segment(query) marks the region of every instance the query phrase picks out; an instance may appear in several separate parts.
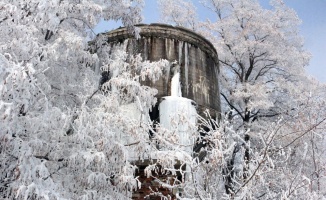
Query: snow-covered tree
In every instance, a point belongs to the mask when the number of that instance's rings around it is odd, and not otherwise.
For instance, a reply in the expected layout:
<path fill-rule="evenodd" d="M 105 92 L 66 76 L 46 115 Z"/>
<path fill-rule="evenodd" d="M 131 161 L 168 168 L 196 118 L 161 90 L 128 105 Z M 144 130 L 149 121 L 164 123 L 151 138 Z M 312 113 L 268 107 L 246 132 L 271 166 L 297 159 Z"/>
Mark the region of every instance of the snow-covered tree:
<path fill-rule="evenodd" d="M 313 82 L 301 82 L 302 72 L 308 56 L 302 49 L 302 44 L 295 32 L 298 20 L 294 13 L 283 5 L 281 1 L 274 1 L 275 10 L 263 10 L 255 0 L 213 0 L 205 2 L 217 15 L 217 20 L 212 22 L 196 22 L 195 6 L 188 2 L 179 1 L 181 6 L 171 12 L 166 11 L 166 20 L 173 20 L 177 25 L 186 26 L 199 31 L 214 43 L 219 52 L 223 85 L 222 90 L 227 116 L 219 122 L 198 116 L 200 123 L 196 125 L 182 112 L 177 112 L 169 127 L 159 124 L 153 125 L 148 116 L 148 112 L 156 102 L 156 90 L 140 84 L 140 80 L 146 78 L 155 82 L 169 63 L 163 60 L 153 63 L 142 60 L 141 55 L 127 55 L 125 42 L 110 46 L 99 36 L 89 44 L 94 35 L 92 28 L 101 20 L 121 20 L 137 38 L 138 29 L 132 25 L 141 21 L 140 13 L 143 0 L 85 1 L 33 1 L 3 0 L 0 5 L 0 198 L 7 199 L 129 199 L 133 191 L 142 186 L 135 174 L 136 167 L 132 161 L 147 159 L 154 161 L 145 170 L 147 176 L 156 177 L 157 171 L 175 176 L 165 182 L 155 179 L 164 187 L 178 190 L 176 197 L 193 199 L 246 198 L 250 199 L 269 198 L 290 199 L 307 198 L 316 199 L 325 195 L 325 160 L 323 156 L 325 143 L 325 85 L 306 90 L 303 86 Z M 182 129 L 204 146 L 195 155 L 180 142 L 178 132 Z M 185 19 L 186 15 L 191 15 L 191 20 Z M 263 120 L 273 115 L 273 120 Z M 178 1 L 169 1 L 169 6 Z M 156 191 L 152 192 L 157 195 L 163 195 Z"/>
<path fill-rule="evenodd" d="M 244 133 L 239 131 L 227 117 L 218 122 L 199 117 L 199 132 L 206 134 L 201 136 L 197 133 L 201 143 L 207 144 L 198 154 L 193 155 L 183 151 L 176 144 L 173 133 L 165 130 L 164 134 L 170 136 L 157 138 L 168 147 L 169 151 L 161 151 L 156 164 L 148 167 L 148 171 L 154 171 L 158 163 L 163 169 L 164 173 L 182 173 L 184 180 L 173 180 L 173 186 L 159 181 L 164 187 L 179 189 L 180 193 L 179 199 L 241 199 L 245 198 L 252 199 L 323 199 L 326 194 L 325 187 L 326 183 L 325 170 L 325 128 L 326 123 L 325 96 L 325 85 L 320 85 L 312 81 L 316 85 L 300 95 L 301 100 L 295 109 L 293 116 L 286 118 L 280 118 L 277 122 L 260 124 L 263 128 L 253 131 L 247 131 L 251 138 L 249 152 L 250 160 L 246 163 L 243 156 L 247 149 L 239 145 L 245 143 L 242 137 Z M 184 168 L 175 168 L 176 159 Z M 249 165 L 246 169 L 245 164 Z"/>
<path fill-rule="evenodd" d="M 140 123 L 137 119 L 124 117 L 129 103 L 135 103 L 145 114 L 155 102 L 155 90 L 139 85 L 139 78 L 131 75 L 131 66 L 138 70 L 139 76 L 150 76 L 148 68 L 157 69 L 157 73 L 165 66 L 165 61 L 155 63 L 143 62 L 139 56 L 131 57 L 119 48 L 112 50 L 112 55 L 104 62 L 100 63 L 97 54 L 89 51 L 88 41 L 94 37 L 92 29 L 101 19 L 110 20 L 121 20 L 136 36 L 138 30 L 131 25 L 141 22 L 140 12 L 143 5 L 143 0 L 85 1 L 68 1 L 64 0 L 38 1 L 5 0 L 0 2 L 0 144 L 0 199 L 128 199 L 133 189 L 137 188 L 137 179 L 134 175 L 135 167 L 128 161 L 130 148 L 137 152 L 146 152 L 146 140 L 149 128 L 146 121 Z M 104 82 L 97 68 L 104 72 L 110 70 L 117 72 Z M 128 144 L 125 136 L 136 143 L 134 145 Z"/>
<path fill-rule="evenodd" d="M 222 98 L 226 104 L 225 110 L 233 110 L 232 115 L 238 115 L 246 123 L 264 118 L 277 116 L 284 112 L 288 111 L 288 105 L 283 105 L 289 102 L 278 98 L 285 98 L 295 92 L 296 82 L 301 79 L 304 72 L 304 68 L 308 63 L 310 55 L 303 48 L 303 41 L 298 32 L 299 19 L 294 11 L 286 6 L 282 1 L 272 1 L 273 10 L 264 9 L 260 6 L 259 2 L 255 0 L 243 0 L 239 1 L 229 0 L 225 1 L 215 0 L 205 0 L 204 5 L 216 14 L 216 21 L 210 20 L 202 22 L 197 21 L 196 31 L 209 38 L 217 50 L 219 57 L 221 72 L 222 94 Z M 179 8 L 167 17 L 166 4 L 160 7 L 165 22 L 169 22 L 176 25 L 180 24 L 179 21 L 185 21 L 187 17 L 185 11 L 193 9 L 190 13 L 195 12 L 194 5 L 187 1 L 172 1 L 168 3 L 170 7 Z M 192 25 L 188 23 L 180 23 L 185 27 L 193 29 Z M 181 6 L 186 3 L 190 6 Z M 190 18 L 194 20 L 199 20 L 194 17 Z"/>
<path fill-rule="evenodd" d="M 322 159 L 325 124 L 326 113 L 322 106 L 325 102 L 320 96 L 324 94 L 325 85 L 320 85 L 309 79 L 305 73 L 304 68 L 308 63 L 310 55 L 304 51 L 302 39 L 298 33 L 299 18 L 293 10 L 289 8 L 280 0 L 271 1 L 272 9 L 263 9 L 257 0 L 204 0 L 203 4 L 209 12 L 215 13 L 216 18 L 205 21 L 196 21 L 195 31 L 202 34 L 213 43 L 218 52 L 221 72 L 221 98 L 223 102 L 222 108 L 226 114 L 225 121 L 219 127 L 228 127 L 219 130 L 220 144 L 216 145 L 214 126 L 209 129 L 205 140 L 206 144 L 212 144 L 207 151 L 207 160 L 218 151 L 221 159 L 225 159 L 217 167 L 205 168 L 206 172 L 200 172 L 200 176 L 222 181 L 206 184 L 205 188 L 196 194 L 202 198 L 219 198 L 225 194 L 217 189 L 220 184 L 225 186 L 227 196 L 231 198 L 301 198 L 317 198 L 321 193 L 320 186 L 324 169 Z M 164 16 L 164 20 L 176 25 L 180 22 L 186 22 L 186 16 L 182 13 L 195 12 L 194 5 L 181 6 L 190 1 L 170 1 L 169 7 L 179 8 L 168 16 Z M 168 14 L 164 6 L 160 6 L 161 13 Z M 183 23 L 187 28 L 194 29 L 190 23 Z M 215 190 L 208 187 L 215 185 Z M 217 176 L 210 176 L 215 172 Z M 319 173 L 310 171 L 314 169 Z"/>
<path fill-rule="evenodd" d="M 186 1 L 164 0 L 160 0 L 158 1 L 161 17 L 161 22 L 165 23 L 169 23 L 172 21 L 174 25 L 179 26 L 186 27 L 192 30 L 194 30 L 198 29 L 198 17 L 196 11 L 196 7 L 193 5 L 191 1 Z"/>

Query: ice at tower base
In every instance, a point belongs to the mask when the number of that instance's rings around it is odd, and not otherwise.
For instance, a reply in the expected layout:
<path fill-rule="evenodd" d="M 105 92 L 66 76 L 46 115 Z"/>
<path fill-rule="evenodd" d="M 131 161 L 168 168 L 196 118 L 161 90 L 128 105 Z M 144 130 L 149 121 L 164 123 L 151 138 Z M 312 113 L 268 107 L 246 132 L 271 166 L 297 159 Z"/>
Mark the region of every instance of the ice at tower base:
<path fill-rule="evenodd" d="M 179 114 L 183 113 L 194 126 L 197 122 L 197 114 L 205 118 L 207 112 L 214 118 L 220 115 L 220 108 L 219 85 L 218 81 L 219 69 L 217 52 L 211 43 L 202 36 L 182 27 L 178 27 L 162 24 L 152 24 L 148 25 L 142 24 L 137 26 L 140 30 L 140 37 L 136 38 L 127 28 L 120 28 L 100 35 L 109 47 L 106 52 L 100 51 L 97 52 L 101 61 L 99 62 L 106 62 L 101 58 L 101 54 L 110 54 L 117 48 L 123 49 L 131 55 L 135 55 L 140 54 L 143 60 L 156 61 L 163 59 L 168 60 L 170 64 L 158 81 L 153 82 L 149 80 L 142 81 L 141 84 L 155 88 L 159 91 L 156 96 L 158 102 L 149 114 L 151 119 L 160 122 L 162 126 L 168 129 L 174 126 L 171 123 L 173 117 L 173 122 L 178 124 L 179 143 L 185 146 L 185 150 L 191 152 L 195 139 L 188 130 L 190 124 L 183 124 Z M 138 120 L 144 120 L 142 113 L 137 107 L 136 103 L 132 103 L 121 107 L 122 112 L 126 112 L 126 116 L 132 117 Z M 130 142 L 126 137 L 126 143 Z M 115 70 L 112 74 L 117 73 Z"/>

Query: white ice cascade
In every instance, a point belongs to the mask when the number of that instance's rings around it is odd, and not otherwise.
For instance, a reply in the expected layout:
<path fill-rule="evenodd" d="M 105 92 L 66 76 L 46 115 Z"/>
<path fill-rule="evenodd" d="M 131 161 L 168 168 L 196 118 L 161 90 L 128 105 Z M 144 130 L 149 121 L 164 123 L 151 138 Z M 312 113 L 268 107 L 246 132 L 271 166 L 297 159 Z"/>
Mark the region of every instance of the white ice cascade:
<path fill-rule="evenodd" d="M 182 97 L 181 88 L 180 80 L 180 76 L 179 67 L 174 67 L 173 74 L 174 72 L 174 74 L 171 81 L 171 96 L 176 97 Z"/>
<path fill-rule="evenodd" d="M 162 101 L 159 106 L 160 114 L 160 124 L 165 128 L 171 131 L 177 131 L 177 139 L 180 150 L 184 151 L 190 154 L 192 153 L 193 146 L 195 139 L 195 135 L 196 131 L 195 127 L 197 120 L 196 104 L 193 100 L 182 97 L 181 91 L 180 74 L 180 65 L 175 65 L 171 70 L 173 74 L 171 81 L 171 96 L 162 97 Z"/>

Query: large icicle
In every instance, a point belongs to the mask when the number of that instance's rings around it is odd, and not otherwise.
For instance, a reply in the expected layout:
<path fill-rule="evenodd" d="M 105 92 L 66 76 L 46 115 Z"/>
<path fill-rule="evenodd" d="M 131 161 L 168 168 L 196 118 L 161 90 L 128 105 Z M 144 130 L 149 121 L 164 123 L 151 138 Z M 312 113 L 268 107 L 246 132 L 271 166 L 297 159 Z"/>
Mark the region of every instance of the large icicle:
<path fill-rule="evenodd" d="M 177 97 L 181 97 L 182 95 L 181 91 L 180 78 L 180 73 L 178 72 L 176 72 L 172 78 L 171 83 L 171 96 Z"/>
<path fill-rule="evenodd" d="M 189 44 L 185 43 L 185 57 L 184 55 L 185 59 L 184 68 L 185 79 L 185 83 L 186 95 L 188 95 L 189 91 L 188 92 L 189 88 L 188 76 L 189 70 L 188 72 L 189 60 L 188 49 L 188 45 Z"/>
<path fill-rule="evenodd" d="M 178 60 L 179 58 L 178 62 L 181 66 L 182 62 L 182 53 L 183 45 L 183 41 L 179 41 L 178 46 L 179 47 L 178 50 Z"/>

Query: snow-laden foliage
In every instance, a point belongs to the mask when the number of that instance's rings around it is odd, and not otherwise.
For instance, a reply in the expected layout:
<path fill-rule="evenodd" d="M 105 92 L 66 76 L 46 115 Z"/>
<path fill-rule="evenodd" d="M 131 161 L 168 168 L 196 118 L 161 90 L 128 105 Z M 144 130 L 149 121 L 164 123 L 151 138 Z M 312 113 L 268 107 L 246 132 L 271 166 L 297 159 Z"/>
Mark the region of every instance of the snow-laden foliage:
<path fill-rule="evenodd" d="M 13 62 L 3 57 L 4 68 L 7 72 L 1 88 L 1 165 L 1 194 L 3 198 L 36 199 L 123 199 L 130 197 L 132 190 L 140 186 L 134 174 L 135 167 L 130 164 L 130 157 L 137 155 L 137 160 L 147 155 L 149 126 L 146 120 L 141 121 L 126 117 L 128 111 L 124 113 L 124 105 L 135 105 L 135 112 L 139 111 L 140 115 L 146 119 L 150 108 L 157 102 L 154 96 L 157 91 L 146 86 L 141 86 L 138 79 L 131 74 L 131 68 L 138 70 L 141 75 L 156 80 L 147 69 L 162 70 L 168 62 L 162 61 L 154 63 L 142 62 L 139 56 L 129 58 L 134 62 L 126 62 L 126 52 L 116 49 L 112 55 L 112 59 L 108 59 L 108 64 L 101 67 L 102 71 L 120 69 L 111 79 L 99 86 L 97 77 L 92 70 L 86 68 L 89 73 L 75 81 L 76 86 L 69 85 L 76 88 L 75 93 L 65 93 L 64 88 L 66 83 L 64 77 L 56 76 L 63 82 L 57 88 L 45 87 L 47 76 L 31 66 L 25 69 L 20 63 Z M 78 91 L 79 86 L 83 86 L 90 91 Z M 71 101 L 65 100 L 64 94 L 71 97 Z M 89 80 L 93 75 L 95 80 Z M 63 99 L 59 102 L 61 94 Z M 58 89 L 62 88 L 58 94 Z"/>
<path fill-rule="evenodd" d="M 257 131 L 249 131 L 245 132 L 235 129 L 233 122 L 227 119 L 217 122 L 212 119 L 209 120 L 199 117 L 198 131 L 192 124 L 185 112 L 176 114 L 172 120 L 183 119 L 178 125 L 171 125 L 171 129 L 166 129 L 158 126 L 155 139 L 161 146 L 160 150 L 152 152 L 152 158 L 157 159 L 155 164 L 148 166 L 145 171 L 147 175 L 155 178 L 155 173 L 159 172 L 169 175 L 181 175 L 182 179 L 173 178 L 166 182 L 156 179 L 162 186 L 177 191 L 176 196 L 181 199 L 285 199 L 322 199 L 326 196 L 325 157 L 325 109 L 321 106 L 325 104 L 325 89 L 317 91 L 322 93 L 323 98 L 311 99 L 308 95 L 305 99 L 307 104 L 302 104 L 295 117 L 286 120 L 281 118 L 277 122 L 259 124 L 264 127 Z M 177 130 L 180 125 L 189 127 L 189 133 L 193 131 L 195 137 L 197 136 L 197 145 L 203 147 L 197 152 L 190 153 L 182 149 L 183 145 L 178 143 L 179 139 Z M 249 144 L 243 139 L 245 134 L 249 134 L 251 138 Z M 245 159 L 246 150 L 248 151 L 250 160 Z M 153 195 L 158 193 L 153 191 Z M 315 108 L 323 108 L 318 110 Z"/>
<path fill-rule="evenodd" d="M 273 1 L 274 10 L 264 10 L 253 0 L 213 0 L 205 2 L 217 15 L 217 20 L 210 22 L 197 22 L 194 7 L 189 1 L 174 9 L 172 19 L 167 16 L 166 20 L 176 20 L 190 14 L 191 20 L 180 19 L 177 24 L 199 30 L 215 44 L 220 56 L 222 88 L 226 114 L 218 121 L 198 116 L 198 124 L 194 123 L 193 115 L 178 108 L 168 123 L 154 124 L 147 115 L 157 101 L 154 97 L 156 90 L 140 84 L 145 78 L 156 82 L 164 73 L 164 69 L 171 64 L 164 60 L 152 63 L 142 59 L 141 55 L 126 54 L 126 43 L 107 44 L 100 35 L 89 45 L 88 41 L 93 37 L 92 27 L 102 18 L 108 20 L 121 20 L 137 36 L 138 30 L 131 25 L 139 22 L 143 0 L 81 1 L 27 1 L 5 0 L 0 3 L 0 189 L 1 199 L 130 199 L 133 191 L 142 186 L 135 174 L 136 168 L 133 161 L 146 159 L 151 162 L 145 169 L 146 174 L 164 187 L 171 189 L 177 198 L 186 199 L 322 199 L 325 195 L 325 86 L 308 79 L 304 79 L 303 68 L 309 55 L 302 50 L 302 43 L 296 32 L 298 19 L 293 11 L 285 7 L 281 1 Z M 189 138 L 181 138 L 182 134 L 190 136 L 195 145 L 194 152 L 189 151 Z M 157 177 L 158 171 L 170 176 L 164 181 Z M 166 199 L 170 198 L 153 189 L 152 194 Z M 195 113 L 193 108 L 189 107 L 191 114 Z M 169 7 L 176 1 L 169 1 Z"/>
<path fill-rule="evenodd" d="M 166 23 L 173 21 L 175 25 L 190 28 L 188 29 L 196 30 L 198 25 L 197 15 L 196 11 L 196 7 L 190 2 L 192 1 L 180 1 L 176 4 L 174 0 L 159 0 L 158 2 L 160 9 L 161 18 L 161 22 Z"/>
<path fill-rule="evenodd" d="M 134 103 L 135 112 L 140 111 L 147 113 L 154 103 L 155 90 L 140 85 L 139 79 L 135 79 L 130 68 L 136 69 L 143 78 L 148 77 L 153 81 L 160 75 L 160 71 L 165 65 L 164 61 L 155 63 L 143 62 L 139 56 L 130 57 L 128 61 L 125 54 L 117 49 L 113 57 L 100 65 L 98 55 L 89 52 L 88 41 L 94 36 L 92 29 L 101 19 L 112 20 L 120 20 L 137 35 L 137 30 L 131 26 L 141 21 L 140 13 L 143 1 L 64 1 L 5 1 L 0 3 L 0 106 L 0 199 L 125 199 L 130 197 L 132 191 L 141 185 L 134 175 L 135 167 L 129 162 L 130 152 L 143 152 L 144 156 L 137 153 L 138 157 L 145 156 L 148 136 L 148 123 L 125 117 L 124 108 L 130 104 Z M 100 83 L 100 71 L 94 71 L 95 66 L 102 71 L 117 71 L 113 77 L 104 83 Z M 126 137 L 135 143 L 134 145 L 127 144 Z"/>
<path fill-rule="evenodd" d="M 232 108 L 235 115 L 239 115 L 242 121 L 248 122 L 263 118 L 277 116 L 291 108 L 287 104 L 286 98 L 298 91 L 297 86 L 297 82 L 301 79 L 304 72 L 304 68 L 308 63 L 310 55 L 303 48 L 303 40 L 298 34 L 298 27 L 300 21 L 294 11 L 286 7 L 282 1 L 272 1 L 273 10 L 263 9 L 256 0 L 207 0 L 202 3 L 216 16 L 216 20 L 211 20 L 200 22 L 196 17 L 192 17 L 197 23 L 195 30 L 209 39 L 214 45 L 218 53 L 220 63 L 222 99 L 225 104 L 223 107 L 227 113 Z M 192 8 L 192 12 L 195 12 L 194 4 L 186 7 L 181 5 L 186 4 L 192 4 L 187 1 L 169 1 L 169 7 L 179 8 L 166 17 L 168 10 L 162 0 L 161 13 L 165 16 L 163 21 L 178 25 L 180 21 L 187 19 L 183 13 Z M 184 26 L 193 29 L 193 26 L 183 22 Z"/>
<path fill-rule="evenodd" d="M 135 167 L 129 163 L 130 152 L 134 152 L 138 157 L 142 156 L 136 152 L 146 152 L 148 133 L 149 128 L 146 121 L 140 124 L 138 120 L 131 118 L 126 118 L 126 114 L 123 110 L 123 105 L 127 100 L 136 101 L 128 97 L 136 98 L 140 102 L 139 106 L 145 113 L 149 113 L 149 108 L 156 102 L 153 97 L 156 91 L 140 85 L 139 81 L 131 79 L 130 71 L 122 70 L 114 77 L 101 86 L 101 90 L 93 88 L 94 93 L 90 96 L 86 96 L 80 93 L 75 95 L 82 105 L 75 104 L 72 108 L 69 101 L 64 105 L 60 104 L 63 108 L 56 106 L 57 102 L 47 98 L 51 95 L 51 90 L 45 92 L 37 83 L 37 75 L 30 73 L 26 73 L 20 65 L 13 66 L 14 73 L 7 75 L 1 90 L 2 99 L 1 104 L 1 161 L 1 168 L 6 170 L 1 171 L 1 189 L 3 197 L 20 199 L 41 198 L 49 199 L 58 198 L 75 199 L 79 198 L 86 199 L 124 199 L 131 195 L 131 191 L 137 188 L 137 180 L 134 176 Z M 110 66 L 120 65 L 127 67 L 131 65 L 125 61 L 125 50 L 112 60 Z M 81 80 L 75 84 L 82 84 L 89 87 L 88 80 Z M 136 63 L 134 67 L 143 72 L 143 68 Z M 129 147 L 128 141 L 135 141 L 134 147 Z M 150 64 L 163 66 L 162 62 Z"/>
<path fill-rule="evenodd" d="M 172 0 L 167 3 L 160 1 L 160 8 L 162 16 L 162 21 L 176 25 L 180 24 L 201 34 L 210 40 L 216 48 L 219 58 L 222 107 L 224 114 L 221 121 L 215 125 L 210 125 L 211 121 L 199 126 L 206 127 L 202 132 L 207 162 L 200 162 L 195 168 L 192 162 L 186 164 L 192 169 L 190 173 L 194 178 L 191 188 L 186 198 L 213 199 L 225 198 L 238 199 L 312 199 L 325 198 L 325 122 L 326 118 L 325 105 L 325 86 L 309 78 L 305 73 L 304 68 L 308 63 L 310 55 L 303 48 L 303 41 L 298 32 L 298 26 L 301 22 L 294 10 L 288 8 L 282 0 L 271 0 L 271 9 L 264 9 L 257 0 L 203 0 L 203 4 L 215 17 L 205 21 L 198 20 L 196 13 L 196 8 L 190 1 Z M 188 19 L 185 13 L 192 13 Z M 195 23 L 188 23 L 190 18 Z M 175 8 L 172 13 L 169 8 Z"/>

